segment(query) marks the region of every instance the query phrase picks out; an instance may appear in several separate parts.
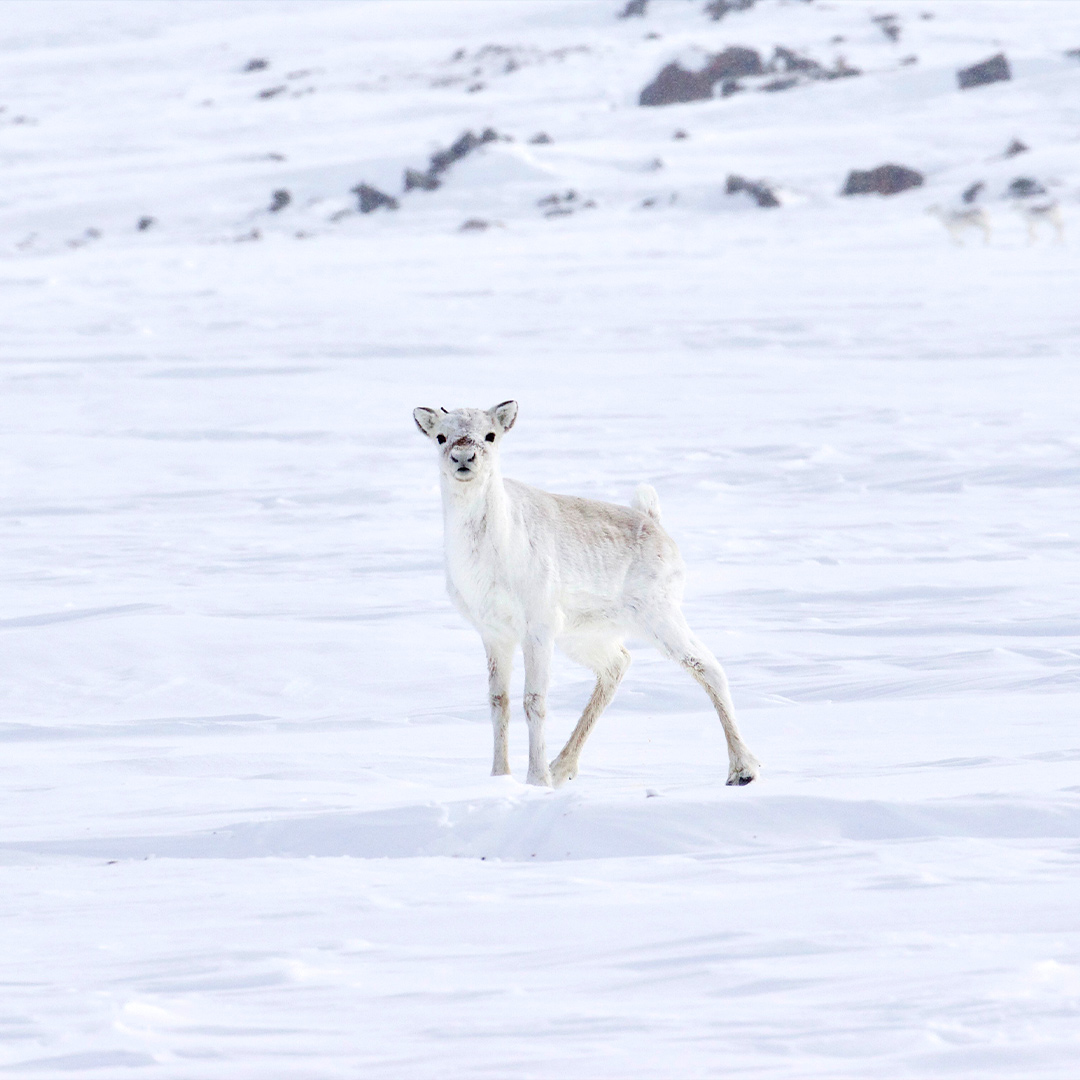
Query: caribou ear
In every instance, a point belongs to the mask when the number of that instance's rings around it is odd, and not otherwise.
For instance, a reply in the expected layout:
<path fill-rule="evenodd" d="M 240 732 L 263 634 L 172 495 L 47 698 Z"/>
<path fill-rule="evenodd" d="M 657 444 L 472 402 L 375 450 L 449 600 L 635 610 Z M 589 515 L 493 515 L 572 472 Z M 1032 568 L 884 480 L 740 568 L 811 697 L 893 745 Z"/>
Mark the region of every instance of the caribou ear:
<path fill-rule="evenodd" d="M 432 409 L 424 407 L 419 407 L 413 410 L 414 421 L 421 432 L 430 438 L 437 424 L 439 417 L 438 413 Z"/>
<path fill-rule="evenodd" d="M 511 400 L 500 403 L 487 412 L 504 432 L 513 427 L 518 411 L 518 402 Z"/>

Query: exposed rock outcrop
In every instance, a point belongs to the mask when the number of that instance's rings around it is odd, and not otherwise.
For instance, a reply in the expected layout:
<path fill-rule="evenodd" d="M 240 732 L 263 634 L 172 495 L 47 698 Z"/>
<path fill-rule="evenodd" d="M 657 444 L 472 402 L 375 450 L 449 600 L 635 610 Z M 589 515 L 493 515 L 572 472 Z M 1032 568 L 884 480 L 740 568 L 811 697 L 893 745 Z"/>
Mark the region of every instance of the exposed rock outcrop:
<path fill-rule="evenodd" d="M 961 193 L 961 200 L 966 204 L 973 204 L 977 199 L 986 186 L 985 181 L 978 181 L 973 183 Z"/>
<path fill-rule="evenodd" d="M 849 173 L 841 193 L 844 196 L 874 193 L 885 195 L 893 195 L 924 184 L 924 176 L 916 170 L 894 164 L 885 164 L 867 171 L 853 170 Z"/>
<path fill-rule="evenodd" d="M 758 51 L 746 47 L 732 46 L 713 56 L 700 71 L 690 71 L 676 62 L 668 63 L 640 93 L 639 104 L 643 106 L 656 106 L 710 99 L 713 95 L 713 88 L 719 82 L 736 80 L 741 77 L 764 74 L 764 67 Z"/>
<path fill-rule="evenodd" d="M 479 136 L 470 130 L 465 132 L 447 149 L 438 151 L 430 157 L 428 168 L 424 171 L 408 168 L 404 175 L 404 188 L 406 192 L 417 188 L 423 190 L 436 190 L 441 184 L 440 177 L 454 164 L 467 156 L 478 148 L 491 142 L 498 141 L 500 137 L 493 128 L 485 128 Z"/>
<path fill-rule="evenodd" d="M 741 193 L 747 193 L 759 207 L 766 208 L 780 207 L 781 203 L 767 183 L 763 180 L 751 181 L 736 174 L 732 174 L 727 177 L 725 191 L 729 196 Z"/>
<path fill-rule="evenodd" d="M 1035 179 L 1028 177 L 1020 177 L 1013 180 L 1007 188 L 1007 193 L 1010 197 L 1023 198 L 1047 194 L 1046 188 Z"/>
<path fill-rule="evenodd" d="M 998 81 L 1006 81 L 1011 79 L 1011 70 L 1004 53 L 1000 53 L 981 62 L 966 68 L 958 70 L 957 75 L 960 90 L 989 84 Z"/>
<path fill-rule="evenodd" d="M 754 6 L 757 0 L 709 0 L 704 9 L 713 21 L 718 21 L 731 12 L 743 11 L 748 10 Z"/>
<path fill-rule="evenodd" d="M 877 24 L 885 36 L 894 43 L 898 42 L 901 36 L 901 28 L 898 15 L 892 13 L 873 16 L 871 21 Z"/>
<path fill-rule="evenodd" d="M 358 197 L 358 208 L 361 213 L 368 214 L 382 207 L 391 210 L 395 210 L 399 208 L 398 200 L 376 188 L 366 183 L 362 183 L 351 189 Z"/>

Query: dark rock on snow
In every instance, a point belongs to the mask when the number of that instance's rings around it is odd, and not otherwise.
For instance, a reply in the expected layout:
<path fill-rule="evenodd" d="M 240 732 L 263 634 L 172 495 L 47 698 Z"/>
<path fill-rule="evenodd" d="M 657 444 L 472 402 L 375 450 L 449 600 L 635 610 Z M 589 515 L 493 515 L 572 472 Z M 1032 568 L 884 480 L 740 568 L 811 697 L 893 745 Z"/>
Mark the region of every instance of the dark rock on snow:
<path fill-rule="evenodd" d="M 441 186 L 441 182 L 435 175 L 407 167 L 404 174 L 404 190 L 407 192 L 414 189 L 427 190 L 435 190 Z"/>
<path fill-rule="evenodd" d="M 1003 157 L 1012 157 L 1028 151 L 1030 148 L 1019 139 L 1013 139 L 1004 152 Z"/>
<path fill-rule="evenodd" d="M 458 230 L 462 232 L 481 231 L 485 231 L 492 225 L 489 221 L 477 218 L 471 218 L 464 221 Z"/>
<path fill-rule="evenodd" d="M 725 189 L 726 194 L 730 196 L 743 192 L 751 196 L 759 207 L 766 208 L 779 207 L 781 204 L 770 187 L 763 181 L 751 181 L 732 173 L 727 178 Z"/>
<path fill-rule="evenodd" d="M 528 141 L 529 144 L 536 145 L 552 144 L 553 140 L 546 132 L 541 131 L 532 136 Z"/>
<path fill-rule="evenodd" d="M 576 190 L 571 189 L 562 194 L 556 193 L 543 197 L 537 201 L 537 206 L 543 210 L 543 217 L 550 218 L 568 216 L 576 210 L 592 209 L 596 207 L 595 201 L 591 199 L 581 200 Z"/>
<path fill-rule="evenodd" d="M 1013 180 L 1009 185 L 1007 191 L 1010 197 L 1023 198 L 1046 194 L 1046 188 L 1033 178 L 1021 177 Z"/>
<path fill-rule="evenodd" d="M 362 183 L 352 189 L 353 193 L 357 194 L 360 213 L 368 214 L 381 207 L 393 210 L 398 209 L 399 204 L 396 199 L 365 183 Z"/>
<path fill-rule="evenodd" d="M 448 149 L 439 151 L 432 155 L 426 172 L 412 169 L 406 169 L 404 180 L 405 192 L 417 188 L 424 190 L 434 190 L 440 186 L 439 177 L 454 164 L 482 146 L 500 139 L 498 134 L 493 128 L 487 128 L 478 136 L 470 130 L 463 133 Z"/>
<path fill-rule="evenodd" d="M 658 74 L 655 79 L 642 90 L 638 100 L 641 106 L 654 106 L 710 99 L 716 83 L 745 76 L 761 75 L 764 71 L 760 56 L 755 50 L 737 46 L 733 46 L 711 57 L 705 67 L 699 71 L 689 71 L 676 62 L 669 63 Z"/>
<path fill-rule="evenodd" d="M 872 17 L 872 21 L 877 24 L 887 38 L 894 43 L 899 41 L 901 34 L 901 29 L 898 16 L 894 14 L 885 14 Z"/>
<path fill-rule="evenodd" d="M 151 216 L 142 216 L 137 223 L 137 231 L 146 231 L 156 224 L 156 219 Z"/>
<path fill-rule="evenodd" d="M 894 164 L 885 164 L 869 171 L 851 170 L 840 194 L 845 196 L 872 193 L 890 195 L 923 185 L 924 175 L 914 170 Z"/>
<path fill-rule="evenodd" d="M 770 71 L 789 73 L 795 72 L 816 73 L 823 70 L 822 65 L 812 59 L 800 56 L 794 51 L 782 46 L 777 46 L 768 66 Z"/>
<path fill-rule="evenodd" d="M 278 212 L 291 203 L 291 193 L 286 189 L 278 189 L 273 192 L 271 202 L 268 208 L 269 212 Z"/>
<path fill-rule="evenodd" d="M 756 0 L 711 0 L 705 7 L 705 11 L 713 21 L 718 21 L 730 12 L 748 10 L 754 6 Z"/>
<path fill-rule="evenodd" d="M 618 16 L 621 19 L 626 19 L 632 17 L 642 17 L 646 15 L 646 11 L 649 0 L 628 0 L 625 6 Z"/>
<path fill-rule="evenodd" d="M 765 92 L 776 92 L 786 90 L 798 85 L 799 81 L 797 77 L 788 77 L 773 80 L 762 85 L 760 89 Z"/>
<path fill-rule="evenodd" d="M 973 183 L 961 193 L 961 200 L 966 204 L 970 204 L 974 203 L 985 188 L 985 182 L 979 181 Z"/>
<path fill-rule="evenodd" d="M 243 72 L 252 72 L 266 69 L 269 65 L 269 61 L 263 58 L 254 58 L 249 60 L 243 68 Z"/>
<path fill-rule="evenodd" d="M 998 81 L 1006 81 L 1011 79 L 1011 72 L 1007 59 L 1002 52 L 979 63 L 958 71 L 957 74 L 960 90 L 989 84 Z"/>

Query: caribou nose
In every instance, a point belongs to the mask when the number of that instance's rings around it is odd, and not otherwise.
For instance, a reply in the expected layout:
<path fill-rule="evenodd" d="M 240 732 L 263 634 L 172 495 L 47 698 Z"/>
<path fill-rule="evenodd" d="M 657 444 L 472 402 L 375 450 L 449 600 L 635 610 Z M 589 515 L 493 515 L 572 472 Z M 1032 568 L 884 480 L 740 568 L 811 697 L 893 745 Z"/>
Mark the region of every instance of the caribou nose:
<path fill-rule="evenodd" d="M 449 456 L 452 462 L 459 467 L 470 466 L 475 463 L 476 457 L 476 447 L 469 443 L 460 443 L 450 447 Z"/>

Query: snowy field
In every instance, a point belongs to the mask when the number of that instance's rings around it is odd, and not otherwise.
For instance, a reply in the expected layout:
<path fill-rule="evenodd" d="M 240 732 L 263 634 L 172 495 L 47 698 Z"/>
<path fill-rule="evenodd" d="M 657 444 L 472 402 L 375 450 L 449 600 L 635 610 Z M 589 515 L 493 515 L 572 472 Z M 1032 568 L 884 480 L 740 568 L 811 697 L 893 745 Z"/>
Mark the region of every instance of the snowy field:
<path fill-rule="evenodd" d="M 0 5 L 0 657 L 0 1075 L 194 1080 L 352 1078 L 1069 1078 L 1080 1060 L 1080 56 L 1080 2 L 769 1 L 710 20 L 702 0 L 653 0 L 643 17 L 618 18 L 624 0 L 3 1 Z M 522 410 L 502 449 L 505 474 L 548 489 L 627 503 L 637 482 L 652 482 L 689 567 L 686 617 L 726 665 L 745 739 L 765 765 L 759 783 L 728 789 L 722 733 L 702 691 L 644 647 L 584 753 L 580 776 L 558 792 L 527 787 L 519 663 L 511 731 L 513 778 L 492 778 L 483 648 L 444 595 L 436 459 L 410 418 L 413 406 L 490 405 L 513 396 Z M 637 94 L 672 59 L 692 68 L 730 44 L 848 63 L 863 74 L 669 105 L 641 108 Z M 1067 241 L 1029 243 L 1006 188 L 1031 177 L 1060 203 Z M 549 702 L 549 748 L 561 746 L 592 686 L 588 672 L 558 661 Z M 469 130 L 500 136 L 445 170 L 439 190 L 402 192 L 402 175 Z M 978 180 L 994 234 L 954 245 L 926 205 L 952 206 Z M 847 172 L 887 163 L 920 170 L 926 183 L 899 195 L 839 197 Z M 959 91 L 956 69 L 1005 52 L 1012 79 Z M 724 189 L 729 173 L 767 182 L 783 205 L 766 210 Z M 351 188 L 366 182 L 401 202 L 363 215 Z M 897 41 L 871 18 L 896 13 Z"/>

